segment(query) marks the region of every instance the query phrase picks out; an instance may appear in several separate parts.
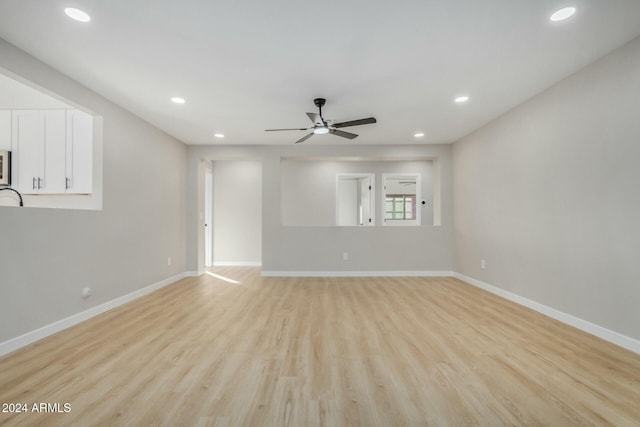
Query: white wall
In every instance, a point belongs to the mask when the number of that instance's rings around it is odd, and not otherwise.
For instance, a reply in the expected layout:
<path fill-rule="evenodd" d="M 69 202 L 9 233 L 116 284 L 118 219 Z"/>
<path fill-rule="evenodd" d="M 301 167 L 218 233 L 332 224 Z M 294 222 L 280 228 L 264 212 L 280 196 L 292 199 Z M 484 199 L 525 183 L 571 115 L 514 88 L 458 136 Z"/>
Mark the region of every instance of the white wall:
<path fill-rule="evenodd" d="M 214 265 L 229 264 L 260 264 L 262 257 L 261 233 L 262 229 L 262 173 L 260 161 L 250 160 L 219 160 L 213 162 L 213 253 Z"/>
<path fill-rule="evenodd" d="M 640 339 L 640 169 L 637 164 L 640 157 L 640 38 L 582 70 L 457 143 L 453 146 L 455 225 L 455 269 L 460 273 L 633 338 Z M 487 270 L 480 270 L 480 261 L 485 258 Z"/>
<path fill-rule="evenodd" d="M 60 209 L 0 207 L 0 343 L 178 274 L 185 271 L 185 208 L 186 146 L 58 72 L 0 39 L 0 68 L 19 75 L 68 99 L 74 105 L 82 105 L 104 118 L 103 150 L 104 174 L 103 210 L 85 211 Z M 80 297 L 81 289 L 86 286 L 93 288 L 93 294 L 87 301 Z M 172 266 L 166 265 L 169 255 L 172 259 Z"/>
<path fill-rule="evenodd" d="M 360 179 L 339 179 L 337 186 L 336 206 L 337 214 L 337 224 L 342 225 L 355 226 L 359 225 L 359 219 L 358 210 L 360 206 L 359 200 L 360 198 L 359 193 Z M 287 204 L 283 202 L 283 218 L 286 218 L 286 214 Z"/>
<path fill-rule="evenodd" d="M 200 270 L 204 269 L 203 240 L 200 236 L 203 225 L 199 214 L 203 214 L 203 205 L 198 184 L 202 177 L 203 159 L 258 159 L 262 165 L 262 265 L 264 271 L 327 271 L 452 271 L 451 222 L 451 145 L 399 146 L 365 146 L 356 144 L 324 146 L 313 145 L 285 146 L 190 146 L 187 185 L 188 191 L 187 270 Z M 404 160 L 433 158 L 438 159 L 439 181 L 442 192 L 434 197 L 442 206 L 442 226 L 404 227 L 339 227 L 331 225 L 311 226 L 286 226 L 282 224 L 281 205 L 281 163 L 283 158 L 324 158 L 330 161 L 351 158 L 362 157 L 364 152 L 369 159 L 389 159 Z M 331 181 L 331 198 L 335 200 L 335 175 Z M 343 260 L 343 252 L 350 252 L 349 261 Z M 335 219 L 335 205 L 331 211 L 331 218 Z"/>

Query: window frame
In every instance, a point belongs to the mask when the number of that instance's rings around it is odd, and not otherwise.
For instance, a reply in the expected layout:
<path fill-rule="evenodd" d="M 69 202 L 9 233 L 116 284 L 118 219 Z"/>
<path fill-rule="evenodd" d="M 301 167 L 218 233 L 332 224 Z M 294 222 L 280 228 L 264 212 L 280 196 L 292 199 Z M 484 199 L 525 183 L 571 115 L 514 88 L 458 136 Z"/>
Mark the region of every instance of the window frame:
<path fill-rule="evenodd" d="M 416 226 L 420 226 L 422 222 L 421 217 L 420 201 L 422 197 L 421 173 L 383 173 L 381 184 L 382 189 L 381 194 L 381 214 L 382 224 L 385 226 L 398 226 L 403 225 Z M 397 197 L 399 196 L 405 197 L 408 196 L 413 196 L 413 202 L 412 206 L 414 215 L 414 218 L 410 219 L 388 219 L 387 216 L 386 202 L 388 197 Z M 396 191 L 387 193 L 387 182 L 391 179 L 399 179 L 408 180 L 415 179 L 416 185 L 415 190 L 415 194 L 408 193 L 404 194 L 399 193 Z M 400 223 L 399 221 L 416 221 L 415 225 L 413 224 Z"/>

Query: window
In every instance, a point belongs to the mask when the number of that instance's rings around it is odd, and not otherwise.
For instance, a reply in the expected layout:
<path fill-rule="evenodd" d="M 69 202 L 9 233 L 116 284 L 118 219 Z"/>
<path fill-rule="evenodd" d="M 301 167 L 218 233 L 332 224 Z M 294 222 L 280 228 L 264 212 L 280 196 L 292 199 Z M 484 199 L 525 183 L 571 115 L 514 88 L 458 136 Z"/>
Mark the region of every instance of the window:
<path fill-rule="evenodd" d="M 385 201 L 385 219 L 390 220 L 415 220 L 416 204 L 416 199 L 415 194 L 387 194 Z"/>
<path fill-rule="evenodd" d="M 421 213 L 418 204 L 418 195 L 421 195 L 421 175 L 418 173 L 401 173 L 397 174 L 382 174 L 383 190 L 383 197 L 384 203 L 382 211 L 384 220 L 383 225 L 408 226 L 412 226 L 421 225 Z"/>

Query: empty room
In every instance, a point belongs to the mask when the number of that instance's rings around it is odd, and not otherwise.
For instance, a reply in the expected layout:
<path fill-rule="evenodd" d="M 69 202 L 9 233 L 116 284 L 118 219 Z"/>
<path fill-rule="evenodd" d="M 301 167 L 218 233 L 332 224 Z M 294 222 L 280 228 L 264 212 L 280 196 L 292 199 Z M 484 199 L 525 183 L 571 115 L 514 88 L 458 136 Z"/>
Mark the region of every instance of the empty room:
<path fill-rule="evenodd" d="M 0 0 L 0 426 L 640 426 L 640 190 L 640 2 L 635 0 L 327 1 L 317 4 L 280 0 L 274 2 L 38 0 Z"/>

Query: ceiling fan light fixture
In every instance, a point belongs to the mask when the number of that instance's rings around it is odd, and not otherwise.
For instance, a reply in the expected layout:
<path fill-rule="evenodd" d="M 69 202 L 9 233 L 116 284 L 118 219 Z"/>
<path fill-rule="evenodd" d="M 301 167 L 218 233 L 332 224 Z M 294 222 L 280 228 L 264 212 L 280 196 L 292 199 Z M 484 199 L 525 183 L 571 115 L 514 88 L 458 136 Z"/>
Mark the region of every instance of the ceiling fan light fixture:
<path fill-rule="evenodd" d="M 567 19 L 575 14 L 577 8 L 573 7 L 565 7 L 555 12 L 550 16 L 550 20 L 555 22 L 560 21 Z"/>
<path fill-rule="evenodd" d="M 79 22 L 89 22 L 91 19 L 89 15 L 85 12 L 81 10 L 74 8 L 65 8 L 64 11 L 67 16 Z"/>
<path fill-rule="evenodd" d="M 313 124 L 313 127 L 303 128 L 290 128 L 264 129 L 269 132 L 276 131 L 312 131 L 295 142 L 296 145 L 307 140 L 311 137 L 318 134 L 327 134 L 351 140 L 359 136 L 357 134 L 344 131 L 339 128 L 342 128 L 377 123 L 377 120 L 373 117 L 341 122 L 337 122 L 333 120 L 325 120 L 322 116 L 322 106 L 325 105 L 326 99 L 322 98 L 315 98 L 313 101 L 315 106 L 318 107 L 318 113 L 313 113 L 307 112 L 306 114 Z"/>

